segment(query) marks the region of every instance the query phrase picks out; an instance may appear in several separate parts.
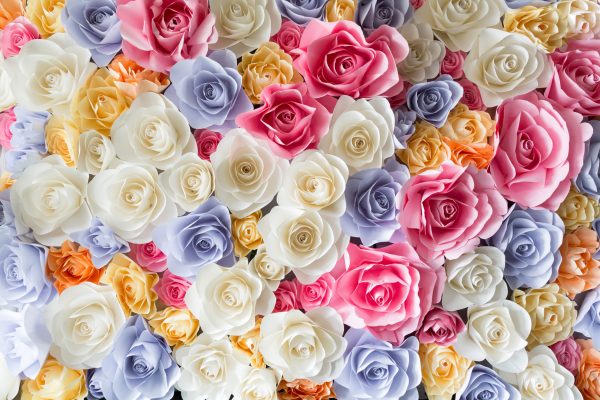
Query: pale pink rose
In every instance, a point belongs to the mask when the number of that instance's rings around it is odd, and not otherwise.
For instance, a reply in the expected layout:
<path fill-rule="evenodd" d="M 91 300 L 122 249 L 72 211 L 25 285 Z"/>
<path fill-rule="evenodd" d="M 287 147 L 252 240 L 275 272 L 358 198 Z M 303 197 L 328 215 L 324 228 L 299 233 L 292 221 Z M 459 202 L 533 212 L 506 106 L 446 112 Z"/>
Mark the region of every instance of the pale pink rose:
<path fill-rule="evenodd" d="M 217 38 L 214 15 L 209 12 L 208 0 L 117 0 L 117 15 L 121 21 L 122 49 L 125 55 L 142 66 L 158 72 L 166 72 L 178 61 L 206 55 L 208 50 L 208 45 L 216 42 Z"/>
<path fill-rule="evenodd" d="M 206 129 L 196 129 L 193 135 L 195 139 L 197 145 L 198 153 L 199 157 L 205 160 L 210 161 L 210 155 L 215 152 L 219 143 L 224 136 L 220 133 L 216 132 Z"/>
<path fill-rule="evenodd" d="M 272 313 L 291 311 L 289 310 L 300 309 L 299 296 L 299 283 L 296 281 L 282 281 L 274 293 L 276 300 L 274 308 Z"/>
<path fill-rule="evenodd" d="M 457 335 L 465 329 L 465 325 L 458 313 L 447 311 L 438 306 L 434 306 L 427 314 L 417 332 L 416 336 L 420 343 L 434 343 L 441 346 L 447 346 L 453 344 L 456 340 Z"/>
<path fill-rule="evenodd" d="M 447 49 L 446 50 L 445 56 L 443 59 L 440 68 L 441 73 L 450 75 L 452 78 L 457 79 L 463 77 L 463 66 L 466 55 L 466 53 L 461 51 L 453 52 Z"/>
<path fill-rule="evenodd" d="M 460 102 L 468 106 L 472 110 L 476 110 L 485 111 L 487 108 L 483 102 L 480 91 L 476 85 L 465 77 L 457 81 L 463 88 L 463 95 Z"/>
<path fill-rule="evenodd" d="M 10 130 L 11 125 L 16 121 L 16 117 L 14 113 L 14 107 L 10 108 L 0 113 L 0 146 L 6 150 L 10 150 L 12 148 L 11 145 L 12 132 Z"/>
<path fill-rule="evenodd" d="M 497 190 L 491 177 L 486 171 L 479 171 L 472 166 L 467 168 L 446 162 L 437 170 L 431 170 L 412 177 L 403 187 L 398 199 L 399 214 L 398 219 L 408 241 L 416 250 L 422 259 L 441 263 L 443 256 L 453 259 L 475 248 L 479 243 L 481 238 L 486 239 L 493 235 L 501 225 L 504 216 L 507 212 L 507 202 Z"/>
<path fill-rule="evenodd" d="M 23 46 L 28 42 L 35 39 L 39 39 L 40 35 L 37 29 L 26 17 L 20 16 L 8 24 L 0 33 L 0 46 L 4 59 L 18 54 Z"/>
<path fill-rule="evenodd" d="M 509 200 L 515 202 L 524 208 L 549 209 L 555 211 L 565 198 L 571 185 L 571 180 L 576 177 L 582 167 L 585 141 L 591 137 L 592 127 L 586 123 L 582 123 L 582 115 L 564 107 L 536 92 L 530 93 L 506 100 L 498 107 L 496 116 L 499 139 L 497 152 L 490 165 L 489 170 L 499 191 Z"/>
<path fill-rule="evenodd" d="M 279 31 L 275 35 L 271 37 L 270 41 L 277 43 L 281 49 L 292 56 L 293 59 L 297 56 L 291 51 L 298 48 L 300 43 L 300 39 L 304 30 L 304 27 L 298 25 L 293 22 L 288 20 L 284 20 Z"/>
<path fill-rule="evenodd" d="M 325 273 L 319 277 L 319 279 L 313 283 L 305 285 L 299 284 L 298 291 L 298 295 L 301 306 L 305 311 L 308 311 L 315 308 L 328 306 L 335 290 L 336 282 L 330 273 Z"/>
<path fill-rule="evenodd" d="M 577 375 L 582 356 L 581 348 L 580 347 L 573 337 L 570 337 L 549 346 L 555 355 L 560 365 L 567 369 L 575 376 Z"/>
<path fill-rule="evenodd" d="M 158 282 L 155 286 L 154 289 L 162 302 L 168 306 L 183 309 L 187 308 L 185 301 L 185 296 L 192 283 L 188 281 L 184 278 L 173 274 L 169 271 L 165 270 Z"/>
<path fill-rule="evenodd" d="M 166 270 L 167 266 L 167 256 L 152 242 L 141 244 L 130 243 L 130 257 L 143 268 L 151 272 L 161 272 Z"/>
<path fill-rule="evenodd" d="M 406 243 L 400 242 L 386 247 L 376 249 L 350 244 L 345 255 L 338 261 L 331 274 L 336 280 L 336 289 L 330 303 L 339 313 L 346 324 L 354 328 L 369 330 L 372 334 L 381 339 L 396 344 L 401 343 L 406 335 L 414 333 L 433 304 L 440 300 L 445 278 L 444 267 L 429 265 L 421 260 L 413 248 Z"/>

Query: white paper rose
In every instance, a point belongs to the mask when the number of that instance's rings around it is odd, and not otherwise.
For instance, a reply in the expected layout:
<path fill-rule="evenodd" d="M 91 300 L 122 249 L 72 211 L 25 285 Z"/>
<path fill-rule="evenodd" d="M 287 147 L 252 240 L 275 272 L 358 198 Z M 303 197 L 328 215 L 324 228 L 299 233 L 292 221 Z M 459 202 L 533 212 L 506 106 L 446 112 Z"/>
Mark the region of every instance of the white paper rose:
<path fill-rule="evenodd" d="M 281 206 L 276 206 L 264 217 L 258 222 L 258 228 L 270 257 L 282 264 L 290 267 L 300 282 L 304 284 L 313 283 L 323 274 L 332 270 L 338 260 L 343 254 L 349 242 L 349 237 L 342 232 L 339 218 L 326 216 L 316 212 Z"/>
<path fill-rule="evenodd" d="M 308 150 L 297 156 L 292 162 L 285 175 L 283 185 L 278 194 L 277 201 L 279 205 L 287 206 L 316 211 L 334 216 L 341 216 L 345 211 L 345 203 L 344 192 L 349 173 L 348 168 L 342 159 L 333 155 L 314 150 Z"/>
<path fill-rule="evenodd" d="M 342 159 L 348 166 L 351 174 L 364 169 L 381 167 L 385 159 L 393 155 L 394 151 L 393 135 L 394 123 L 394 115 L 389 103 L 386 99 L 379 97 L 368 100 L 363 99 L 355 100 L 348 96 L 341 96 L 335 105 L 328 133 L 320 141 L 319 148 L 326 153 L 334 155 Z"/>
<path fill-rule="evenodd" d="M 278 384 L 281 378 L 281 374 L 272 369 L 262 368 L 253 368 L 248 370 L 247 374 L 243 378 L 238 385 L 234 395 L 234 399 L 245 400 L 277 400 L 278 398 L 277 392 Z"/>
<path fill-rule="evenodd" d="M 11 85 L 12 79 L 8 73 L 5 68 L 5 63 L 3 58 L 0 54 L 0 112 L 5 110 L 15 104 L 15 98 L 12 92 Z"/>
<path fill-rule="evenodd" d="M 256 139 L 243 129 L 237 128 L 226 133 L 218 145 L 217 149 L 211 156 L 211 162 L 214 168 L 216 185 L 215 195 L 223 204 L 227 206 L 233 215 L 237 217 L 243 217 L 262 208 L 272 200 L 281 187 L 285 170 L 289 167 L 288 161 L 273 154 L 265 141 Z"/>
<path fill-rule="evenodd" d="M 246 258 L 242 258 L 236 265 L 230 268 L 225 268 L 215 264 L 209 264 L 201 268 L 196 277 L 195 281 L 186 293 L 185 302 L 190 311 L 198 318 L 202 331 L 207 334 L 219 339 L 227 335 L 242 335 L 254 327 L 256 315 L 264 315 L 271 312 L 275 304 L 275 297 L 272 291 L 266 288 L 260 279 L 248 272 L 248 263 Z"/>
<path fill-rule="evenodd" d="M 411 21 L 403 25 L 400 31 L 402 35 L 406 40 L 409 46 L 410 50 L 407 56 L 399 65 L 399 71 L 402 77 L 413 83 L 417 83 L 434 78 L 439 75 L 441 63 L 445 56 L 446 52 L 446 48 L 442 42 L 435 40 L 433 32 L 430 25 L 425 23 L 418 23 Z"/>
<path fill-rule="evenodd" d="M 247 270 L 252 274 L 260 278 L 263 282 L 271 291 L 275 291 L 285 276 L 289 272 L 290 268 L 274 260 L 268 253 L 265 246 L 261 245 L 257 250 L 255 255 L 250 262 Z"/>
<path fill-rule="evenodd" d="M 446 260 L 445 265 L 447 279 L 445 285 L 442 297 L 443 308 L 450 311 L 454 311 L 466 308 L 473 305 L 482 305 L 492 301 L 501 300 L 507 297 L 508 291 L 506 283 L 503 279 L 503 275 L 505 264 L 505 257 L 503 252 L 494 247 L 482 246 L 453 260 Z"/>
<path fill-rule="evenodd" d="M 59 155 L 52 155 L 27 167 L 14 184 L 10 192 L 11 205 L 14 212 L 18 233 L 26 233 L 30 228 L 35 239 L 42 244 L 49 246 L 59 246 L 68 238 L 69 234 L 87 228 L 92 218 L 86 199 L 88 175 L 67 166 Z"/>
<path fill-rule="evenodd" d="M 95 216 L 100 218 L 105 224 L 114 230 L 117 235 L 126 240 L 133 243 L 145 243 L 150 241 L 152 232 L 155 227 L 176 217 L 176 207 L 172 201 L 168 199 L 158 185 L 158 175 L 156 169 L 150 166 L 124 163 L 116 163 L 114 167 L 103 171 L 96 175 L 89 184 L 88 190 L 90 207 Z"/>
<path fill-rule="evenodd" d="M 43 111 L 50 110 L 54 113 L 63 114 L 68 114 L 71 101 L 79 88 L 95 70 L 95 65 L 90 62 L 91 54 L 89 50 L 78 46 L 66 33 L 57 33 L 47 39 L 37 39 L 27 42 L 22 48 L 19 54 L 5 60 L 5 68 L 11 80 L 11 88 L 18 104 L 31 111 Z"/>
<path fill-rule="evenodd" d="M 476 84 L 480 91 L 483 102 L 488 107 L 493 107 L 498 105 L 505 99 L 527 93 L 539 88 L 547 87 L 552 74 L 552 67 L 547 56 L 536 45 L 523 35 L 490 28 L 484 30 L 478 35 L 477 39 L 470 52 L 465 59 L 463 67 L 466 78 Z"/>
<path fill-rule="evenodd" d="M 163 170 L 171 168 L 178 159 L 185 153 L 191 152 L 196 153 L 197 147 L 186 119 L 173 103 L 161 94 L 148 92 L 141 94 L 135 98 L 130 107 L 117 118 L 111 128 L 111 137 L 114 144 L 119 158 L 126 161 L 150 164 L 158 169 Z"/>
<path fill-rule="evenodd" d="M 180 347 L 175 351 L 175 360 L 181 368 L 181 376 L 175 385 L 181 393 L 184 400 L 205 399 L 229 399 L 231 395 L 239 384 L 247 369 L 246 362 L 241 354 L 234 351 L 233 347 L 228 339 L 214 340 L 212 336 L 202 333 L 191 344 Z"/>
<path fill-rule="evenodd" d="M 159 184 L 164 192 L 179 208 L 179 214 L 186 212 L 190 212 L 194 210 L 208 199 L 213 192 L 215 187 L 214 171 L 210 162 L 202 159 L 195 153 L 186 153 L 175 162 L 170 168 L 159 175 Z"/>
<path fill-rule="evenodd" d="M 468 320 L 465 331 L 460 333 L 454 346 L 457 352 L 469 359 L 476 361 L 486 360 L 496 369 L 512 373 L 522 372 L 527 364 L 526 340 L 531 330 L 531 321 L 527 311 L 512 301 L 502 300 L 483 305 L 470 307 L 467 314 Z"/>
<path fill-rule="evenodd" d="M 343 336 L 344 325 L 341 318 L 334 309 L 327 307 L 311 309 L 305 314 L 298 310 L 294 310 L 266 315 L 261 322 L 259 349 L 267 365 L 282 372 L 283 378 L 287 381 L 298 379 L 308 379 L 316 383 L 320 383 L 332 380 L 338 377 L 344 366 L 343 355 L 347 344 Z"/>
<path fill-rule="evenodd" d="M 88 131 L 80 135 L 79 139 L 78 150 L 77 169 L 83 172 L 95 175 L 108 168 L 115 158 L 116 154 L 113 144 L 109 138 L 96 131 Z"/>
<path fill-rule="evenodd" d="M 11 400 L 15 398 L 19 390 L 20 382 L 19 377 L 13 374 L 7 365 L 2 355 L 0 355 L 0 400 Z"/>
<path fill-rule="evenodd" d="M 567 22 L 567 34 L 566 38 L 571 39 L 590 39 L 600 31 L 600 6 L 596 0 L 562 0 L 555 4 L 560 14 L 561 18 L 566 18 Z"/>
<path fill-rule="evenodd" d="M 78 285 L 67 288 L 54 300 L 46 307 L 44 315 L 46 324 L 52 338 L 53 343 L 50 352 L 61 364 L 74 369 L 99 368 L 104 358 L 112 349 L 115 338 L 126 321 L 123 311 L 111 286 L 92 284 L 94 283 L 85 282 Z"/>

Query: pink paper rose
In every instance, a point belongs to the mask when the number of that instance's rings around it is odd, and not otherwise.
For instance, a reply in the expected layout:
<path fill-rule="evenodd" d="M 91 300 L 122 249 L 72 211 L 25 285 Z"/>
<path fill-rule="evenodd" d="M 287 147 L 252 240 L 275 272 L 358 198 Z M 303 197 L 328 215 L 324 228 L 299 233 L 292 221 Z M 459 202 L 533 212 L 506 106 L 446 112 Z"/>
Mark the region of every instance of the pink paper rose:
<path fill-rule="evenodd" d="M 457 81 L 463 88 L 463 95 L 460 102 L 466 105 L 472 110 L 476 110 L 485 111 L 487 108 L 483 102 L 480 91 L 477 86 L 466 78 L 463 78 Z"/>
<path fill-rule="evenodd" d="M 274 308 L 272 313 L 291 311 L 289 310 L 300 309 L 299 296 L 299 285 L 297 281 L 282 281 L 274 293 L 276 300 Z"/>
<path fill-rule="evenodd" d="M 499 139 L 497 152 L 490 165 L 489 169 L 498 189 L 507 199 L 515 202 L 524 208 L 531 208 L 556 210 L 568 193 L 572 179 L 577 176 L 582 166 L 585 141 L 591 137 L 592 127 L 586 123 L 582 123 L 582 115 L 565 108 L 536 92 L 532 92 L 527 94 L 506 100 L 498 107 L 496 115 Z"/>
<path fill-rule="evenodd" d="M 569 41 L 567 48 L 563 51 L 557 51 L 551 54 L 551 58 L 554 64 L 554 70 L 552 79 L 545 92 L 546 97 L 557 102 L 561 105 L 587 116 L 600 114 L 600 39 L 593 40 L 577 40 Z"/>
<path fill-rule="evenodd" d="M 188 281 L 184 278 L 173 274 L 169 271 L 165 270 L 158 282 L 155 286 L 154 289 L 162 302 L 169 306 L 182 309 L 188 308 L 185 302 L 185 295 L 192 283 Z"/>
<path fill-rule="evenodd" d="M 555 355 L 560 365 L 567 369 L 575 376 L 577 375 L 582 356 L 581 349 L 573 337 L 570 337 L 549 346 Z"/>
<path fill-rule="evenodd" d="M 298 287 L 298 295 L 301 306 L 306 311 L 308 311 L 315 308 L 328 306 L 335 290 L 336 282 L 332 275 L 327 272 L 319 277 L 319 279 L 313 283 L 305 285 L 299 284 Z"/>
<path fill-rule="evenodd" d="M 273 152 L 282 157 L 290 159 L 307 149 L 316 149 L 321 137 L 327 133 L 331 116 L 325 107 L 310 96 L 304 83 L 285 85 L 274 84 L 267 87 L 261 93 L 262 106 L 254 110 L 241 114 L 236 118 L 236 122 L 240 127 L 244 128 L 256 137 L 267 140 Z"/>
<path fill-rule="evenodd" d="M 440 300 L 445 278 L 444 269 L 440 266 L 431 266 L 422 261 L 412 247 L 402 241 L 383 248 L 376 249 L 350 244 L 344 257 L 339 260 L 331 273 L 336 280 L 336 288 L 330 306 L 337 310 L 346 324 L 354 328 L 367 329 L 378 338 L 396 344 L 402 343 L 405 336 L 415 331 L 432 305 Z"/>
<path fill-rule="evenodd" d="M 121 21 L 122 49 L 124 54 L 142 66 L 158 72 L 166 72 L 178 61 L 195 58 L 207 54 L 209 44 L 215 43 L 217 38 L 214 15 L 210 13 L 207 0 L 117 0 L 117 15 Z"/>
<path fill-rule="evenodd" d="M 406 41 L 397 30 L 385 25 L 378 28 L 366 39 L 358 25 L 350 21 L 341 21 L 330 23 L 314 20 L 308 24 L 302 35 L 299 48 L 293 52 L 298 56 L 294 61 L 294 66 L 303 76 L 307 84 L 309 92 L 315 99 L 330 95 L 335 96 L 346 95 L 356 98 L 368 98 L 376 96 L 393 96 L 402 90 L 402 82 L 399 77 L 396 65 L 407 56 L 409 49 Z"/>
<path fill-rule="evenodd" d="M 16 117 L 14 113 L 14 107 L 13 107 L 0 113 L 0 146 L 6 150 L 10 150 L 12 148 L 11 145 L 12 132 L 10 130 L 11 125 L 16 121 Z"/>
<path fill-rule="evenodd" d="M 151 272 L 161 272 L 166 270 L 167 266 L 167 256 L 152 242 L 141 244 L 130 243 L 130 257 L 143 268 Z"/>
<path fill-rule="evenodd" d="M 304 30 L 303 26 L 298 25 L 291 21 L 285 20 L 282 24 L 280 29 L 275 35 L 271 37 L 270 41 L 277 43 L 282 50 L 289 54 L 294 58 L 296 57 L 292 52 L 292 50 L 297 49 L 300 43 L 300 39 Z"/>
<path fill-rule="evenodd" d="M 210 161 L 210 155 L 215 152 L 219 143 L 224 136 L 220 133 L 216 132 L 206 129 L 196 129 L 193 135 L 195 139 L 197 145 L 198 153 L 199 157 L 205 160 Z"/>
<path fill-rule="evenodd" d="M 432 170 L 412 177 L 403 187 L 398 199 L 400 212 L 398 219 L 409 243 L 416 248 L 417 253 L 425 260 L 442 261 L 442 257 L 455 258 L 475 248 L 479 243 L 481 238 L 488 238 L 495 233 L 502 223 L 503 216 L 507 211 L 507 202 L 497 190 L 491 177 L 487 172 L 478 170 L 473 167 L 464 168 L 446 161 L 438 170 Z"/>
<path fill-rule="evenodd" d="M 463 70 L 463 66 L 466 55 L 466 53 L 461 51 L 453 52 L 447 49 L 446 50 L 445 56 L 443 59 L 440 68 L 441 73 L 450 75 L 452 78 L 457 79 L 461 78 L 464 75 Z"/>
<path fill-rule="evenodd" d="M 465 329 L 465 324 L 456 312 L 447 311 L 440 307 L 434 306 L 427 314 L 424 319 L 416 334 L 417 339 L 422 343 L 434 343 L 441 346 L 448 346 L 455 342 L 457 335 Z"/>
<path fill-rule="evenodd" d="M 20 16 L 8 24 L 0 33 L 0 46 L 4 59 L 18 54 L 23 46 L 28 42 L 35 39 L 39 39 L 40 35 L 37 29 L 27 18 Z"/>

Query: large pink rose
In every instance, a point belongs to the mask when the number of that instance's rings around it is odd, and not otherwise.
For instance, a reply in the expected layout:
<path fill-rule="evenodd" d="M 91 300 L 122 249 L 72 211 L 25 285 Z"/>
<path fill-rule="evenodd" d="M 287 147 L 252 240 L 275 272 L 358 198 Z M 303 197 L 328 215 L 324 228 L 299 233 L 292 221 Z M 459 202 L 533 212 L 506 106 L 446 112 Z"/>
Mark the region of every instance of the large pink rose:
<path fill-rule="evenodd" d="M 577 176 L 582 166 L 584 150 L 584 142 L 591 137 L 592 128 L 588 123 L 583 123 L 581 115 L 546 98 L 536 91 L 504 101 L 498 108 L 496 117 L 499 140 L 497 152 L 490 165 L 489 170 L 499 190 L 507 199 L 515 202 L 524 208 L 531 208 L 556 210 L 568 193 L 572 179 Z"/>
<path fill-rule="evenodd" d="M 166 72 L 178 61 L 206 55 L 209 44 L 216 42 L 217 34 L 215 27 L 215 18 L 209 11 L 208 0 L 117 0 L 117 15 L 121 21 L 122 49 L 124 54 L 142 66 L 160 72 Z"/>
<path fill-rule="evenodd" d="M 554 71 L 552 79 L 545 92 L 546 97 L 555 101 L 565 107 L 576 111 L 584 115 L 600 115 L 600 39 L 594 40 L 577 40 L 569 41 L 567 48 L 563 51 L 557 51 L 550 55 L 554 65 Z"/>
<path fill-rule="evenodd" d="M 401 343 L 405 336 L 415 331 L 432 305 L 440 300 L 445 278 L 444 269 L 440 266 L 431 266 L 422 261 L 411 246 L 406 243 L 400 242 L 383 248 L 376 249 L 350 244 L 345 255 L 339 260 L 331 274 L 336 280 L 336 288 L 330 306 L 337 310 L 346 324 L 354 328 L 367 329 L 377 337 L 395 344 Z"/>
<path fill-rule="evenodd" d="M 240 114 L 236 119 L 237 124 L 255 136 L 267 140 L 273 151 L 280 156 L 285 158 L 290 159 L 307 149 L 316 149 L 321 137 L 327 133 L 331 115 L 324 106 L 310 96 L 304 83 L 285 85 L 274 84 L 267 87 L 261 92 L 261 99 L 264 104 L 255 110 Z"/>
<path fill-rule="evenodd" d="M 351 21 L 339 21 L 335 23 L 330 23 L 314 20 L 307 26 L 302 35 L 299 48 L 293 52 L 298 56 L 294 61 L 294 66 L 303 76 L 313 97 L 320 98 L 329 95 L 335 96 L 346 95 L 356 98 L 368 98 L 381 95 L 387 97 L 396 95 L 401 91 L 403 86 L 398 74 L 396 65 L 407 56 L 409 49 L 406 41 L 397 30 L 385 25 L 377 28 L 366 40 L 360 27 Z"/>
<path fill-rule="evenodd" d="M 400 212 L 398 219 L 409 242 L 423 259 L 438 262 L 442 261 L 442 257 L 455 258 L 466 252 L 474 249 L 479 243 L 481 238 L 487 239 L 496 232 L 502 222 L 503 216 L 507 211 L 507 202 L 497 190 L 491 177 L 486 171 L 479 171 L 473 167 L 464 168 L 451 163 L 445 163 L 437 170 L 428 171 L 412 177 L 403 187 L 398 199 Z"/>
<path fill-rule="evenodd" d="M 20 16 L 22 17 L 18 17 L 7 25 L 4 30 L 0 31 L 0 45 L 3 57 L 7 58 L 18 54 L 23 46 L 28 42 L 35 39 L 39 39 L 40 35 L 36 27 L 27 18 Z"/>

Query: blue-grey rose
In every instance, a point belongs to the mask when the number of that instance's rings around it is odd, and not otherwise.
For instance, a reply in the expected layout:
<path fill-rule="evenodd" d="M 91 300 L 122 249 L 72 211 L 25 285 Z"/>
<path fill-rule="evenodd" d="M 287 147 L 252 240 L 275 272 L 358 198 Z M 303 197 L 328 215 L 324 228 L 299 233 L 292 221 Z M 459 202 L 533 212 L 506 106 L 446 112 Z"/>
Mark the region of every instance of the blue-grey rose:
<path fill-rule="evenodd" d="M 104 398 L 101 386 L 101 377 L 102 373 L 100 369 L 90 369 L 86 371 L 86 384 L 88 391 L 88 400 L 100 400 Z"/>
<path fill-rule="evenodd" d="M 208 56 L 201 56 L 193 60 L 182 60 L 175 64 L 170 71 L 171 86 L 165 92 L 166 97 L 170 99 L 184 115 L 192 127 L 197 129 L 204 128 L 221 132 L 225 132 L 236 127 L 235 119 L 238 114 L 254 109 L 252 104 L 242 89 L 241 77 L 237 69 L 237 60 L 233 52 L 226 50 L 212 51 Z"/>
<path fill-rule="evenodd" d="M 394 347 L 390 343 L 375 338 L 372 334 L 365 330 L 351 328 L 344 336 L 347 342 L 347 347 L 344 353 L 344 367 L 339 377 L 333 381 L 337 400 L 349 400 L 370 399 L 385 400 L 418 399 L 417 387 L 421 380 L 421 368 L 418 353 L 419 342 L 415 337 L 408 337 L 401 346 Z"/>
<path fill-rule="evenodd" d="M 415 130 L 415 124 L 417 117 L 416 112 L 409 110 L 404 106 L 394 111 L 395 122 L 393 134 L 394 136 L 394 144 L 396 148 L 400 148 L 402 149 L 406 148 L 407 141 L 414 132 Z"/>
<path fill-rule="evenodd" d="M 462 386 L 455 395 L 456 400 L 520 400 L 521 396 L 518 390 L 498 376 L 498 374 L 491 369 L 479 364 L 473 367 L 469 370 Z"/>
<path fill-rule="evenodd" d="M 345 191 L 346 211 L 341 220 L 342 229 L 347 235 L 360 238 L 363 244 L 368 246 L 378 243 L 388 241 L 395 231 L 399 229 L 399 225 L 396 219 L 397 211 L 395 200 L 401 186 L 385 169 L 375 168 L 360 171 L 349 177 Z"/>
<path fill-rule="evenodd" d="M 564 234 L 565 227 L 563 222 L 557 214 L 548 210 L 537 210 L 529 209 L 525 210 L 515 207 L 505 218 L 500 228 L 488 241 L 489 245 L 496 247 L 505 253 L 505 267 L 504 276 L 509 286 L 513 289 L 521 287 L 540 288 L 557 277 L 558 271 L 562 258 L 559 250 Z"/>
<path fill-rule="evenodd" d="M 417 116 L 426 121 L 439 128 L 444 124 L 450 111 L 457 105 L 463 94 L 463 88 L 448 75 L 442 75 L 437 80 L 415 84 L 407 91 L 407 105 L 409 109 L 416 112 Z"/>
<path fill-rule="evenodd" d="M 61 21 L 66 31 L 75 42 L 81 46 L 90 50 L 94 62 L 101 67 L 108 65 L 114 56 L 120 51 L 122 40 L 120 29 L 121 23 L 116 14 L 116 0 L 78 0 L 76 1 L 67 1 L 61 15 Z"/>
<path fill-rule="evenodd" d="M 218 201 L 215 197 L 211 197 L 194 211 L 187 215 L 176 218 L 154 230 L 152 239 L 161 251 L 167 255 L 167 268 L 175 275 L 193 280 L 200 268 L 209 263 L 218 263 L 225 266 L 231 266 L 233 262 L 233 246 L 231 236 L 231 222 L 228 209 Z"/>
<path fill-rule="evenodd" d="M 589 121 L 593 128 L 593 133 L 591 138 L 585 145 L 585 153 L 582 167 L 580 172 L 575 181 L 576 186 L 580 191 L 590 195 L 596 199 L 600 199 L 600 121 L 594 120 Z"/>
<path fill-rule="evenodd" d="M 113 256 L 118 253 L 126 253 L 130 250 L 127 242 L 116 235 L 112 229 L 104 225 L 98 218 L 94 218 L 89 227 L 85 230 L 73 233 L 70 237 L 84 247 L 88 249 L 91 255 L 93 264 L 97 268 L 101 268 L 110 262 Z"/>
<path fill-rule="evenodd" d="M 507 6 L 513 9 L 515 9 L 530 5 L 535 6 L 544 6 L 555 2 L 557 0 L 504 0 L 507 5 Z"/>
<path fill-rule="evenodd" d="M 409 180 L 411 176 L 408 168 L 406 165 L 399 162 L 394 157 L 390 157 L 384 164 L 383 168 L 392 176 L 395 181 L 401 185 L 403 185 Z"/>
<path fill-rule="evenodd" d="M 111 353 L 103 360 L 99 377 L 101 390 L 106 400 L 163 400 L 172 399 L 174 394 L 174 386 L 180 376 L 180 370 L 171 355 L 171 349 L 162 337 L 152 333 L 143 317 L 137 315 L 130 318 L 117 336 Z"/>
<path fill-rule="evenodd" d="M 47 150 L 45 139 L 45 127 L 50 117 L 50 113 L 44 111 L 38 112 L 29 111 L 22 107 L 16 106 L 14 110 L 16 120 L 11 124 L 10 129 L 12 134 L 11 145 L 12 149 L 29 149 L 34 150 L 40 153 L 45 153 Z"/>
<path fill-rule="evenodd" d="M 299 25 L 307 25 L 312 19 L 323 20 L 325 15 L 325 7 L 328 0 L 276 0 L 277 6 L 283 18 L 286 18 Z"/>
<path fill-rule="evenodd" d="M 577 314 L 577 319 L 574 328 L 575 331 L 580 333 L 593 340 L 593 347 L 600 350 L 600 287 L 598 287 L 593 290 L 587 291 L 584 296 Z"/>
<path fill-rule="evenodd" d="M 382 25 L 387 25 L 397 29 L 412 17 L 414 10 L 409 0 L 359 0 L 356 6 L 355 13 L 355 21 L 363 30 L 367 35 Z"/>

